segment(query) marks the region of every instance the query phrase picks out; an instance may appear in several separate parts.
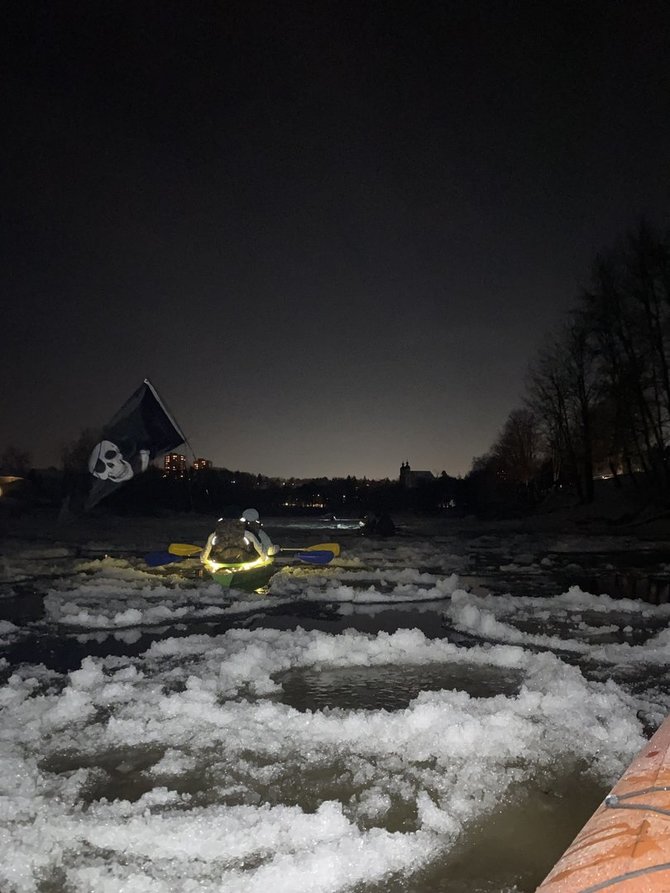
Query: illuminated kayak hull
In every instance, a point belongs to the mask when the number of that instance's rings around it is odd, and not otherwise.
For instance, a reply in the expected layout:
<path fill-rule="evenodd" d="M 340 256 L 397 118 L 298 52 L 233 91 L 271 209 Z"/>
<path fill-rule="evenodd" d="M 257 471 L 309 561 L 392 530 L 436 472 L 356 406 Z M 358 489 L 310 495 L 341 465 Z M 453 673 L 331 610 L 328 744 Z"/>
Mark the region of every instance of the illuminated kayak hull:
<path fill-rule="evenodd" d="M 224 588 L 237 589 L 248 592 L 253 592 L 267 585 L 277 569 L 272 559 L 233 565 L 208 565 L 207 569 L 215 581 Z"/>
<path fill-rule="evenodd" d="M 584 827 L 538 889 L 537 893 L 662 893 L 670 890 L 670 717 L 668 717 L 647 744 L 635 758 L 605 800 Z"/>

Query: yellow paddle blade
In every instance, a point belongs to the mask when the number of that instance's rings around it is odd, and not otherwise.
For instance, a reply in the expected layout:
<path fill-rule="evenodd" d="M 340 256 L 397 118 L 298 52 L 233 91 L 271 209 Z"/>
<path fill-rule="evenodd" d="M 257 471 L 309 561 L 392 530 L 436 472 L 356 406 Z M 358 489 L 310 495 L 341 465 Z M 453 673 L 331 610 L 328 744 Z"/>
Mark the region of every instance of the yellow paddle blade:
<path fill-rule="evenodd" d="M 198 545 L 183 543 L 170 543 L 168 547 L 168 552 L 175 555 L 184 556 L 194 556 L 202 551 L 203 547 Z"/>
<path fill-rule="evenodd" d="M 337 543 L 320 543 L 322 544 L 313 545 L 303 549 L 298 550 L 300 551 L 331 551 L 335 557 L 340 556 L 340 545 Z"/>

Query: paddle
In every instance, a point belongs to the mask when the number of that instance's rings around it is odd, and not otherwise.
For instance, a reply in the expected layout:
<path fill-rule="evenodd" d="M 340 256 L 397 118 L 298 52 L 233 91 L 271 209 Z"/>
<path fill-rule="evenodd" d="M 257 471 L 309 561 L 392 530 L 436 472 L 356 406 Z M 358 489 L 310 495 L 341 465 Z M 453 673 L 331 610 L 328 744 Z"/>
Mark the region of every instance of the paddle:
<path fill-rule="evenodd" d="M 185 557 L 194 557 L 202 551 L 202 547 L 193 544 L 183 543 L 169 543 L 168 550 L 169 554 Z M 285 548 L 281 547 L 281 552 L 297 552 L 330 551 L 336 558 L 340 553 L 340 545 L 336 543 L 321 543 L 309 547 L 291 548 Z"/>
<path fill-rule="evenodd" d="M 281 552 L 300 552 L 327 551 L 332 553 L 334 557 L 339 556 L 341 550 L 339 544 L 335 543 L 321 543 L 309 547 L 289 548 L 280 547 Z"/>
<path fill-rule="evenodd" d="M 308 550 L 304 551 L 299 551 L 295 550 L 294 556 L 298 561 L 309 564 L 324 565 L 330 562 L 335 556 L 332 550 L 318 550 L 312 547 Z M 174 555 L 166 551 L 155 551 L 144 556 L 145 561 L 150 567 L 155 567 L 183 561 L 187 556 Z"/>
<path fill-rule="evenodd" d="M 160 566 L 184 560 L 183 556 L 174 555 L 167 551 L 155 551 L 145 555 L 144 558 L 146 564 L 152 567 Z"/>
<path fill-rule="evenodd" d="M 195 556 L 201 552 L 203 547 L 197 545 L 184 543 L 170 543 L 168 547 L 168 552 L 174 555 L 186 557 Z"/>
<path fill-rule="evenodd" d="M 312 551 L 298 552 L 294 557 L 298 560 L 304 563 L 323 565 L 329 563 L 335 557 L 333 552 L 329 550 L 310 550 Z"/>

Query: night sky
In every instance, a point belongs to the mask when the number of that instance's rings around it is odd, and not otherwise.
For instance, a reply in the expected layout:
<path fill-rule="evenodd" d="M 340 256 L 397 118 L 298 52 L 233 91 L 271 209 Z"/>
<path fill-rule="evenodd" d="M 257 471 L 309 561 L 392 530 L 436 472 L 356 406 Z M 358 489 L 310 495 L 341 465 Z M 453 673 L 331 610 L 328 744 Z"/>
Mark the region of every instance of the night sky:
<path fill-rule="evenodd" d="M 666 2 L 355 2 L 22 2 L 2 8 L 3 308 L 0 347 L 0 451 L 10 443 L 30 451 L 36 466 L 58 463 L 61 447 L 85 428 L 103 425 L 145 377 L 150 378 L 187 434 L 194 452 L 228 468 L 284 477 L 339 476 L 396 477 L 402 459 L 414 468 L 465 475 L 474 456 L 484 454 L 523 393 L 524 373 L 547 332 L 554 330 L 588 278 L 594 254 L 613 244 L 644 217 L 662 228 L 668 224 L 670 173 L 670 8 Z"/>

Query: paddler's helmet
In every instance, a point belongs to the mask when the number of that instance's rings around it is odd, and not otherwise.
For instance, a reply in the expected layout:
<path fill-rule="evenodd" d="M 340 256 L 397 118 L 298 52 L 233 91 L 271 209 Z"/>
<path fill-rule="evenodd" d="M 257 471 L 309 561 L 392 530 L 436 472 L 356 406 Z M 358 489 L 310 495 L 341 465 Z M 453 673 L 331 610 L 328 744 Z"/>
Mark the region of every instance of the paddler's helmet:
<path fill-rule="evenodd" d="M 259 512 L 254 508 L 245 509 L 240 519 L 248 523 L 254 523 L 259 522 Z"/>

